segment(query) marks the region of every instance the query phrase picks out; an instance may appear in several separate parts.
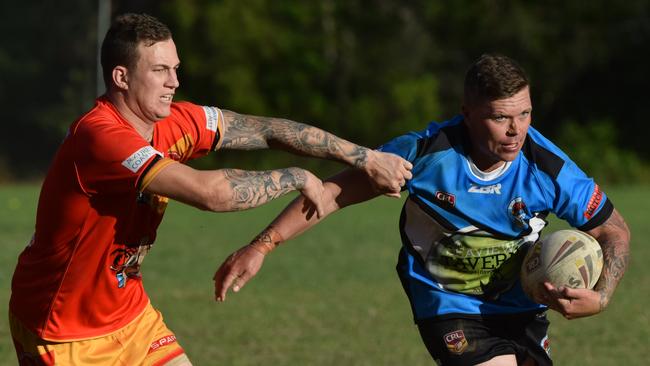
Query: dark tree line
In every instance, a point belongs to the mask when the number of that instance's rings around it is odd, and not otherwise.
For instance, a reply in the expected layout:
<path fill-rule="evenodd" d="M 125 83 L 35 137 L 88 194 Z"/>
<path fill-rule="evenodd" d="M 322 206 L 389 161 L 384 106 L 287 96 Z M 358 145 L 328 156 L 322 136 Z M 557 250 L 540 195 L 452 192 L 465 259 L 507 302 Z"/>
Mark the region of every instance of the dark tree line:
<path fill-rule="evenodd" d="M 517 59 L 531 75 L 535 126 L 558 143 L 596 177 L 613 182 L 650 181 L 646 162 L 650 161 L 650 126 L 645 119 L 645 101 L 648 97 L 650 38 L 650 2 L 638 0 L 611 3 L 602 0 L 549 2 L 479 0 L 438 1 L 340 0 L 297 1 L 246 0 L 207 1 L 203 0 L 135 1 L 112 1 L 112 15 L 130 11 L 151 13 L 170 25 L 182 60 L 179 98 L 247 113 L 281 116 L 313 124 L 365 145 L 375 146 L 396 135 L 425 126 L 429 121 L 447 119 L 459 112 L 463 75 L 470 63 L 483 52 L 499 52 Z M 31 1 L 14 3 L 0 17 L 0 99 L 6 112 L 5 131 L 0 149 L 0 180 L 42 177 L 69 123 L 91 106 L 96 93 L 97 2 L 72 0 L 64 2 Z M 199 163 L 208 166 L 243 164 L 263 166 L 293 164 L 286 155 L 225 154 Z"/>

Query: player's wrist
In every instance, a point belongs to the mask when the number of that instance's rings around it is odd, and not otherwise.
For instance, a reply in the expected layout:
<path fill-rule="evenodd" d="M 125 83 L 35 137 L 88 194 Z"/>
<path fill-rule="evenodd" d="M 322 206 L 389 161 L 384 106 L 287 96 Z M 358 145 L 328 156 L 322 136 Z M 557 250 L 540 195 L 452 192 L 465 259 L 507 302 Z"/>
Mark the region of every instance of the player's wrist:
<path fill-rule="evenodd" d="M 281 234 L 272 227 L 268 227 L 255 238 L 248 246 L 262 254 L 266 255 L 272 251 L 280 245 L 284 240 Z"/>
<path fill-rule="evenodd" d="M 357 168 L 364 170 L 369 176 L 375 170 L 374 166 L 377 161 L 377 152 L 371 149 L 364 147 L 360 147 L 359 153 L 353 165 Z"/>

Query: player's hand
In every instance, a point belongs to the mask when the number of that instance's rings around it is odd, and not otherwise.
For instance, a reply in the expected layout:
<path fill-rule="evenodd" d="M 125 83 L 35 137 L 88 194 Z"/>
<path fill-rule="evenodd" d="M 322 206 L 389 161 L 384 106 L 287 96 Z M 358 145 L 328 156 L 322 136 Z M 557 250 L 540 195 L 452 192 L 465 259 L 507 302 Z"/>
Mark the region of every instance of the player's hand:
<path fill-rule="evenodd" d="M 322 198 L 324 191 L 324 187 L 322 182 L 320 179 L 310 172 L 305 170 L 306 178 L 304 186 L 300 190 L 301 194 L 305 196 L 310 203 L 313 204 L 313 208 L 315 209 L 318 218 L 323 217 L 325 210 L 323 205 Z"/>
<path fill-rule="evenodd" d="M 547 281 L 542 286 L 540 293 L 541 298 L 539 302 L 543 303 L 561 314 L 567 319 L 574 319 L 598 314 L 602 311 L 600 294 L 596 291 L 588 289 L 575 289 L 567 287 L 561 287 L 557 288 Z"/>
<path fill-rule="evenodd" d="M 219 302 L 225 301 L 228 289 L 232 286 L 233 292 L 238 292 L 251 278 L 255 276 L 260 269 L 263 263 L 265 255 L 249 245 L 247 245 L 232 253 L 224 262 L 216 272 L 212 279 L 215 281 L 215 300 Z"/>
<path fill-rule="evenodd" d="M 373 150 L 369 150 L 367 162 L 364 169 L 370 178 L 372 186 L 377 192 L 382 193 L 387 196 L 399 198 L 402 187 L 406 184 L 406 181 L 412 178 L 412 164 L 408 161 L 394 154 L 377 151 Z"/>

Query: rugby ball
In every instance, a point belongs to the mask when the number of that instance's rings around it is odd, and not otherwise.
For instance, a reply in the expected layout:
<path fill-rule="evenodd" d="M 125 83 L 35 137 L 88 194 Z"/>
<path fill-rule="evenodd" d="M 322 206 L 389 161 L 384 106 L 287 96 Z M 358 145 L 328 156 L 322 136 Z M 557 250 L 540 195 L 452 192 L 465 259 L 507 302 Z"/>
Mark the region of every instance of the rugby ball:
<path fill-rule="evenodd" d="M 543 282 L 550 282 L 556 287 L 584 288 L 593 289 L 600 276 L 603 265 L 603 254 L 598 241 L 588 234 L 577 230 L 559 230 L 541 239 L 529 248 L 522 265 L 520 277 L 522 286 L 527 295 L 532 299 L 536 298 L 536 294 Z"/>

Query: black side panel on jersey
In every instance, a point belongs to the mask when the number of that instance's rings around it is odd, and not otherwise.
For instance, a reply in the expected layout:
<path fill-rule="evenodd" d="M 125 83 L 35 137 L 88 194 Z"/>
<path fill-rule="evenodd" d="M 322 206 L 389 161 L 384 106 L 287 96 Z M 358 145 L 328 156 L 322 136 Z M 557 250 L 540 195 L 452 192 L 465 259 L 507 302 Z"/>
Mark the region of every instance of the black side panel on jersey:
<path fill-rule="evenodd" d="M 528 135 L 527 137 L 522 150 L 527 159 L 535 164 L 539 169 L 547 174 L 554 179 L 556 179 L 565 162 L 563 159 L 535 142 Z"/>
<path fill-rule="evenodd" d="M 446 150 L 454 146 L 462 145 L 462 136 L 464 132 L 464 125 L 460 122 L 459 124 L 443 128 L 435 135 L 428 138 L 419 140 L 417 148 L 416 159 L 423 157 L 423 156 L 437 152 Z"/>

